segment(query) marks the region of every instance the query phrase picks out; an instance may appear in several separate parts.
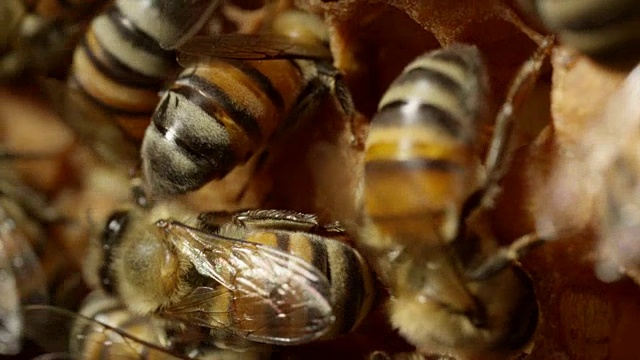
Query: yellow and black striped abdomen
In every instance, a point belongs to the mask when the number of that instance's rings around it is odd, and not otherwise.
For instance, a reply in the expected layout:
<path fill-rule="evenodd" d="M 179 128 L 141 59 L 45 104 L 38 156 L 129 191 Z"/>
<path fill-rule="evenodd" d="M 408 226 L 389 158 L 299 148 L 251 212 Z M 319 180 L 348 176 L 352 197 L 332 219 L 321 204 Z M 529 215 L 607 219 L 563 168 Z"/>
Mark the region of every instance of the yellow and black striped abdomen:
<path fill-rule="evenodd" d="M 331 338 L 353 331 L 370 311 L 375 297 L 375 290 L 371 271 L 361 255 L 353 248 L 339 241 L 305 232 L 279 231 L 253 231 L 246 236 L 246 241 L 267 245 L 296 256 L 312 265 L 326 275 L 331 287 L 328 291 L 320 288 L 321 292 L 330 294 L 330 302 L 333 314 L 336 319 L 333 325 L 323 338 Z M 291 320 L 291 326 L 305 326 L 307 319 L 304 312 L 298 310 Z"/>
<path fill-rule="evenodd" d="M 145 33 L 136 25 L 118 5 L 114 4 L 93 20 L 89 29 L 76 49 L 73 59 L 71 81 L 91 97 L 101 106 L 113 113 L 123 130 L 134 139 L 141 140 L 153 110 L 158 102 L 157 92 L 162 88 L 165 79 L 174 71 L 174 53 L 161 48 L 152 34 Z M 150 17 L 148 21 L 160 21 Z"/>
<path fill-rule="evenodd" d="M 482 117 L 482 102 L 486 78 L 478 50 L 473 46 L 457 45 L 422 55 L 407 66 L 402 73 L 391 85 L 381 100 L 378 113 L 372 119 L 365 155 L 365 207 L 373 221 L 389 231 L 419 231 L 429 225 L 427 220 L 459 208 L 475 183 L 473 164 L 479 122 Z"/>
<path fill-rule="evenodd" d="M 152 360 L 157 359 L 175 359 L 175 357 L 156 349 L 149 348 L 145 344 L 137 342 L 131 339 L 125 339 L 117 333 L 99 324 L 81 317 L 78 317 L 73 325 L 69 344 L 71 352 L 86 360 L 99 359 L 139 358 Z M 118 329 L 138 339 L 159 347 L 161 343 L 160 337 L 164 336 L 149 318 L 133 314 L 121 303 L 116 299 L 96 292 L 89 295 L 79 311 L 81 315 Z"/>
<path fill-rule="evenodd" d="M 153 124 L 147 129 L 142 149 L 144 171 L 153 193 L 182 193 L 198 188 L 208 181 L 223 177 L 237 165 L 245 162 L 279 130 L 305 84 L 303 77 L 295 62 L 287 60 L 243 61 L 213 59 L 208 62 L 186 69 L 161 100 L 153 116 Z"/>

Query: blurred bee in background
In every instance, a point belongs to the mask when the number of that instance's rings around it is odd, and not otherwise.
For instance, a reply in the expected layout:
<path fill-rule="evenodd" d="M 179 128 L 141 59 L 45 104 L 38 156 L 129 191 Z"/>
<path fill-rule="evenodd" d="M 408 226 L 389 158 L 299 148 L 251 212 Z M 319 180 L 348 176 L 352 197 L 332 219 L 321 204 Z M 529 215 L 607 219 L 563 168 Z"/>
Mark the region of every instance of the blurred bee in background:
<path fill-rule="evenodd" d="M 324 21 L 312 14 L 292 9 L 277 15 L 272 22 L 270 32 L 253 35 L 243 34 L 197 37 L 188 40 L 180 49 L 179 59 L 186 67 L 162 98 L 146 131 L 142 147 L 143 173 L 152 196 L 163 196 L 196 190 L 211 180 L 223 178 L 238 165 L 246 162 L 279 135 L 290 129 L 314 112 L 326 95 L 332 94 L 345 114 L 352 115 L 355 111 L 348 91 L 342 81 L 341 74 L 331 63 L 331 54 L 327 46 L 329 35 Z"/>
<path fill-rule="evenodd" d="M 338 240 L 346 236 L 338 225 L 320 225 L 314 215 L 287 211 L 269 210 L 255 210 L 232 215 L 229 222 L 216 213 L 203 213 L 196 218 L 184 212 L 184 223 L 172 219 L 160 220 L 171 214 L 183 215 L 175 205 L 167 209 L 157 205 L 147 216 L 131 211 L 115 212 L 109 220 L 99 242 L 94 243 L 86 260 L 85 277 L 89 283 L 119 297 L 134 314 L 154 314 L 163 319 L 183 323 L 186 328 L 204 328 L 216 347 L 240 350 L 253 347 L 253 342 L 280 345 L 296 345 L 344 334 L 356 328 L 372 307 L 374 292 L 372 275 L 366 263 L 354 249 Z"/>
<path fill-rule="evenodd" d="M 47 262 L 54 261 L 44 228 L 45 224 L 56 220 L 56 214 L 41 194 L 21 183 L 12 170 L 11 163 L 21 158 L 27 159 L 31 156 L 24 154 L 14 154 L 3 151 L 0 167 L 0 288 L 3 294 L 0 303 L 0 354 L 15 354 L 20 351 L 24 324 L 20 306 L 30 303 L 47 303 L 49 299 L 49 281 L 55 280 L 57 267 L 53 266 L 45 270 L 37 253 Z"/>
<path fill-rule="evenodd" d="M 89 19 L 105 4 L 105 0 L 70 1 L 50 0 L 4 0 L 0 6 L 0 71 L 0 79 L 14 78 L 20 75 L 26 70 L 32 70 L 41 75 L 50 74 L 64 74 L 74 45 Z"/>
<path fill-rule="evenodd" d="M 638 246 L 637 231 L 640 221 L 638 210 L 640 196 L 639 192 L 640 188 L 638 183 L 639 177 L 638 151 L 637 145 L 632 149 L 624 149 L 613 161 L 603 176 L 603 191 L 604 205 L 600 211 L 601 219 L 599 226 L 600 243 L 596 273 L 601 280 L 609 282 L 619 280 L 624 273 L 636 281 L 640 283 L 640 246 Z"/>
<path fill-rule="evenodd" d="M 596 275 L 602 280 L 608 282 L 618 280 L 625 274 L 640 284 L 640 248 L 637 244 L 637 228 L 640 223 L 638 209 L 640 202 L 638 182 L 640 178 L 638 137 L 640 133 L 640 107 L 637 102 L 640 91 L 640 66 L 636 67 L 605 101 L 601 111 L 596 112 L 592 118 L 587 120 L 584 132 L 566 151 L 572 154 L 557 161 L 537 200 L 540 204 L 535 210 L 538 233 L 556 234 L 581 232 L 586 227 L 594 226 L 598 240 L 596 247 Z M 576 208 L 589 208 L 586 216 L 577 216 Z"/>
<path fill-rule="evenodd" d="M 172 355 L 162 348 L 162 333 L 153 323 L 149 317 L 136 316 L 128 312 L 126 308 L 116 299 L 94 291 L 86 297 L 77 313 L 69 310 L 53 306 L 35 305 L 26 306 L 24 312 L 27 321 L 26 336 L 35 340 L 46 350 L 53 353 L 64 354 L 73 359 L 118 359 L 122 358 L 131 359 L 147 358 L 152 359 L 178 359 L 178 355 Z M 55 336 L 48 331 L 55 326 L 56 330 Z"/>
<path fill-rule="evenodd" d="M 127 136 L 139 142 L 149 122 L 149 117 L 158 102 L 158 91 L 162 89 L 165 82 L 176 72 L 175 54 L 171 49 L 177 47 L 199 30 L 219 6 L 218 0 L 177 1 L 156 0 L 152 1 L 125 0 L 116 0 L 95 18 L 74 52 L 69 83 L 78 88 L 101 107 L 107 109 Z"/>
<path fill-rule="evenodd" d="M 28 325 L 25 334 L 35 340 L 51 353 L 67 358 L 88 360 L 97 359 L 259 359 L 262 354 L 234 353 L 213 349 L 195 349 L 189 354 L 180 352 L 172 347 L 166 333 L 161 324 L 148 316 L 141 316 L 133 314 L 117 299 L 97 291 L 88 295 L 77 313 L 59 307 L 38 305 L 25 306 L 25 316 Z M 53 325 L 57 330 L 57 336 L 52 336 L 48 331 Z"/>
<path fill-rule="evenodd" d="M 484 119 L 487 85 L 486 70 L 478 49 L 473 46 L 457 44 L 422 55 L 409 64 L 391 85 L 380 101 L 379 110 L 373 118 L 365 150 L 364 208 L 360 243 L 380 276 L 390 289 L 391 297 L 389 311 L 391 323 L 420 353 L 469 358 L 488 353 L 493 359 L 517 352 L 528 343 L 537 325 L 538 311 L 532 282 L 521 268 L 512 264 L 515 259 L 514 253 L 518 254 L 543 241 L 533 234 L 516 240 L 509 249 L 499 249 L 485 218 L 498 190 L 497 182 L 508 169 L 511 155 L 509 139 L 513 129 L 513 110 L 531 89 L 554 41 L 547 37 L 533 56 L 521 67 L 497 116 L 493 137 L 483 169 L 478 158 L 480 129 Z"/>
<path fill-rule="evenodd" d="M 519 0 L 520 5 L 529 13 L 535 16 L 550 30 L 558 34 L 560 42 L 565 44 L 595 58 L 604 60 L 614 57 L 633 57 L 636 63 L 638 59 L 638 45 L 640 45 L 640 6 L 635 0 L 577 0 L 567 1 L 539 0 Z"/>

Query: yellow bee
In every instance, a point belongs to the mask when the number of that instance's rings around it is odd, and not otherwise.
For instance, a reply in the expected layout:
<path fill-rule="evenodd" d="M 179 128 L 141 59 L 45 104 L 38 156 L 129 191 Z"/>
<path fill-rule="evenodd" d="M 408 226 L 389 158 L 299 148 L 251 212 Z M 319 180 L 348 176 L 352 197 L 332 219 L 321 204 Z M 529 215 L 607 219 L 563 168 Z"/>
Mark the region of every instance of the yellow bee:
<path fill-rule="evenodd" d="M 352 331 L 370 311 L 374 296 L 373 276 L 366 263 L 353 248 L 333 238 L 345 236 L 343 230 L 336 225 L 321 226 L 313 215 L 288 211 L 258 210 L 234 214 L 231 221 L 221 221 L 207 212 L 197 217 L 178 211 L 176 207 L 157 206 L 147 216 L 131 211 L 115 212 L 107 223 L 100 242 L 94 244 L 87 259 L 86 278 L 89 283 L 119 297 L 136 314 L 155 314 L 162 318 L 210 329 L 212 338 L 226 337 L 278 345 L 294 345 L 310 342 L 320 338 L 331 338 Z M 171 214 L 184 215 L 184 222 L 162 218 Z"/>
<path fill-rule="evenodd" d="M 406 67 L 383 96 L 378 111 L 373 117 L 366 145 L 364 168 L 364 213 L 359 240 L 383 280 L 390 288 L 389 314 L 392 325 L 422 353 L 468 358 L 480 354 L 489 354 L 494 358 L 518 351 L 527 344 L 536 327 L 538 315 L 532 282 L 519 267 L 511 265 L 513 258 L 507 250 L 499 250 L 496 242 L 486 225 L 486 209 L 491 206 L 498 180 L 507 169 L 510 158 L 508 139 L 511 129 L 512 107 L 531 87 L 552 44 L 551 39 L 545 39 L 539 50 L 520 70 L 498 116 L 493 140 L 483 169 L 478 158 L 479 133 L 484 119 L 487 83 L 486 70 L 479 51 L 475 46 L 456 44 L 419 56 Z M 509 250 L 523 251 L 542 241 L 533 234 L 517 240 Z"/>

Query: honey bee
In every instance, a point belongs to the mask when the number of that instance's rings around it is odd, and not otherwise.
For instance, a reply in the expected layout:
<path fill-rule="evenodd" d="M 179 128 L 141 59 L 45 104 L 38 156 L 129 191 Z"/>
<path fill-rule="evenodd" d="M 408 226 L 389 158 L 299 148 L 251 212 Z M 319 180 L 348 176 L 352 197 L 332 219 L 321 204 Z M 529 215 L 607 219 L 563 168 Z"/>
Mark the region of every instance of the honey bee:
<path fill-rule="evenodd" d="M 32 305 L 26 306 L 24 311 L 28 326 L 26 332 L 27 336 L 42 344 L 46 351 L 72 359 L 173 359 L 188 358 L 171 353 L 163 347 L 164 335 L 160 328 L 149 317 L 137 316 L 131 313 L 116 299 L 94 291 L 86 297 L 78 313 L 58 307 L 41 305 Z M 56 336 L 45 332 L 52 326 L 56 326 L 57 332 Z"/>
<path fill-rule="evenodd" d="M 0 78 L 6 79 L 19 75 L 25 70 L 34 70 L 40 74 L 47 74 L 55 71 L 64 66 L 76 40 L 88 20 L 107 1 L 101 0 L 73 1 L 65 2 L 54 0 L 38 0 L 34 1 L 20 0 L 6 0 L 0 6 L 0 18 L 3 22 L 0 26 Z"/>
<path fill-rule="evenodd" d="M 89 283 L 119 297 L 135 314 L 155 314 L 164 319 L 181 322 L 187 326 L 208 328 L 212 338 L 223 338 L 242 344 L 242 340 L 249 342 L 283 345 L 295 345 L 337 336 L 353 330 L 371 309 L 374 295 L 372 275 L 367 265 L 354 249 L 335 239 L 344 236 L 343 230 L 336 225 L 319 225 L 315 216 L 290 211 L 255 210 L 234 214 L 231 221 L 221 221 L 219 217 L 206 212 L 195 218 L 188 215 L 182 223 L 172 219 L 161 219 L 153 223 L 133 211 L 115 212 L 108 221 L 100 242 L 93 245 L 86 262 L 85 277 Z M 163 218 L 169 210 L 157 205 L 148 216 L 152 219 Z M 175 213 L 177 207 L 172 207 L 169 213 Z"/>
<path fill-rule="evenodd" d="M 296 10 L 290 10 L 277 15 L 273 21 L 271 33 L 254 35 L 238 34 L 216 37 L 195 37 L 189 40 L 179 49 L 181 62 L 188 65 L 160 100 L 152 119 L 152 124 L 147 128 L 142 146 L 143 173 L 151 194 L 159 196 L 184 193 L 198 189 L 210 180 L 222 178 L 238 165 L 244 163 L 277 136 L 292 127 L 313 112 L 324 96 L 332 93 L 346 115 L 354 113 L 352 101 L 339 72 L 330 62 L 331 55 L 327 46 L 329 34 L 324 23 L 315 15 Z"/>
<path fill-rule="evenodd" d="M 47 290 L 47 276 L 34 249 L 45 241 L 42 221 L 52 220 L 53 213 L 40 194 L 34 190 L 20 183 L 19 179 L 15 178 L 5 162 L 1 170 L 0 183 L 0 287 L 3 292 L 3 299 L 0 303 L 0 354 L 17 354 L 21 348 L 22 334 L 24 323 L 21 311 L 21 306 L 29 303 L 45 303 L 49 301 L 49 294 Z"/>
<path fill-rule="evenodd" d="M 128 310 L 124 304 L 116 298 L 107 295 L 100 291 L 94 291 L 87 296 L 77 313 L 63 308 L 43 305 L 27 305 L 24 312 L 28 325 L 26 334 L 40 344 L 56 358 L 92 360 L 91 359 L 164 359 L 244 360 L 264 358 L 267 353 L 238 353 L 210 347 L 194 348 L 189 352 L 183 352 L 187 349 L 176 347 L 162 323 L 152 317 L 137 315 Z M 52 326 L 57 326 L 59 336 L 52 336 L 46 330 Z"/>
<path fill-rule="evenodd" d="M 486 211 L 492 204 L 499 178 L 506 172 L 510 158 L 509 137 L 512 132 L 512 112 L 517 103 L 530 90 L 553 43 L 552 38 L 546 38 L 530 60 L 525 63 L 517 74 L 504 106 L 498 113 L 492 142 L 483 169 L 478 158 L 479 131 L 483 121 L 487 82 L 486 70 L 478 49 L 470 45 L 456 44 L 421 55 L 407 66 L 382 97 L 378 112 L 374 115 L 366 144 L 364 170 L 364 209 L 360 242 L 390 290 L 389 316 L 392 324 L 420 353 L 474 359 L 482 354 L 497 358 L 518 351 L 526 345 L 536 328 L 538 315 L 532 282 L 520 267 L 513 265 L 514 253 L 520 254 L 543 241 L 533 233 L 520 239 L 507 249 L 499 249 L 486 220 Z"/>
<path fill-rule="evenodd" d="M 637 56 L 637 48 L 640 43 L 640 11 L 637 2 L 630 0 L 601 1 L 599 0 L 558 2 L 550 0 L 518 0 L 522 7 L 530 13 L 538 17 L 547 28 L 557 33 L 561 42 L 566 44 L 586 54 L 600 58 L 629 54 Z"/>
<path fill-rule="evenodd" d="M 192 1 L 175 1 L 157 0 L 151 1 L 117 0 L 95 18 L 74 52 L 70 78 L 70 83 L 77 87 L 102 107 L 108 109 L 124 132 L 134 140 L 141 140 L 145 129 L 149 122 L 149 115 L 158 103 L 157 92 L 164 87 L 164 82 L 174 73 L 176 66 L 174 53 L 171 49 L 179 45 L 195 33 L 218 7 L 219 1 L 202 0 Z"/>

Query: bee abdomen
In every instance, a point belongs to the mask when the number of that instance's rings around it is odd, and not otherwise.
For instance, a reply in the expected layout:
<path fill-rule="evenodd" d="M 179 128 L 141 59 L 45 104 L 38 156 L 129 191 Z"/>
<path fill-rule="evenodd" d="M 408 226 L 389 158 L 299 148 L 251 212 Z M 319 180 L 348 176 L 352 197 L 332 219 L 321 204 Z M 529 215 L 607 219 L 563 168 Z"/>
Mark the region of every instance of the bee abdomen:
<path fill-rule="evenodd" d="M 466 196 L 474 180 L 469 175 L 469 170 L 472 165 L 479 124 L 483 114 L 482 101 L 485 93 L 486 77 L 479 52 L 474 46 L 457 45 L 420 56 L 406 67 L 403 72 L 392 84 L 381 100 L 378 113 L 373 117 L 365 157 L 366 205 L 372 218 L 385 216 L 396 222 L 399 218 L 418 218 L 445 211 L 447 207 L 460 205 Z"/>
<path fill-rule="evenodd" d="M 482 107 L 480 102 L 484 97 L 486 77 L 478 50 L 473 46 L 455 45 L 448 48 L 429 53 L 419 57 L 409 64 L 392 84 L 380 101 L 379 110 L 372 120 L 372 128 L 397 128 L 403 126 L 414 127 L 433 132 L 459 142 L 470 142 L 474 140 Z"/>
<path fill-rule="evenodd" d="M 186 99 L 184 95 L 172 92 L 168 92 L 163 96 L 152 118 L 152 123 L 146 130 L 142 146 L 144 172 L 147 178 L 147 182 L 153 187 L 152 192 L 159 194 L 170 194 L 183 193 L 196 189 L 222 172 L 228 172 L 237 161 L 231 145 L 231 140 L 227 131 L 220 123 L 211 120 L 209 116 L 202 108 Z M 205 126 L 205 130 L 198 129 L 206 122 L 211 122 Z"/>
<path fill-rule="evenodd" d="M 325 334 L 324 338 L 332 338 L 349 332 L 355 329 L 371 309 L 374 297 L 374 288 L 371 270 L 357 251 L 351 247 L 341 242 L 309 233 L 282 231 L 260 232 L 252 236 L 248 240 L 275 247 L 280 250 L 297 256 L 322 272 L 328 278 L 331 289 L 320 289 L 321 292 L 329 293 L 332 310 L 336 320 L 331 329 Z M 304 323 L 297 319 L 291 320 L 295 323 Z"/>
<path fill-rule="evenodd" d="M 120 335 L 84 318 L 78 318 L 73 327 L 70 340 L 70 348 L 74 354 L 81 355 L 81 359 L 117 359 L 126 355 L 130 356 L 134 354 L 143 359 L 164 358 L 157 356 L 157 352 L 150 352 L 141 344 L 136 344 L 132 342 L 123 341 Z M 93 293 L 87 297 L 79 313 L 84 316 L 125 332 L 141 340 L 154 344 L 160 344 L 159 335 L 149 318 L 135 315 L 128 311 L 117 299 Z M 168 354 L 165 358 L 171 358 Z"/>
<path fill-rule="evenodd" d="M 246 161 L 279 130 L 285 114 L 291 107 L 297 94 L 296 86 L 301 76 L 291 62 L 284 60 L 272 60 L 264 62 L 240 61 L 214 59 L 209 62 L 185 70 L 170 90 L 162 98 L 153 116 L 153 125 L 148 128 L 142 151 L 149 183 L 156 187 L 153 192 L 162 194 L 181 193 L 199 188 L 209 180 L 222 178 L 237 165 Z"/>
<path fill-rule="evenodd" d="M 149 115 L 157 103 L 157 92 L 166 78 L 174 70 L 173 52 L 162 50 L 153 37 L 143 32 L 132 23 L 117 5 L 113 5 L 104 13 L 93 20 L 89 29 L 74 53 L 72 72 L 72 79 L 79 87 L 100 105 L 106 108 L 116 116 L 120 116 L 123 129 L 133 138 L 139 139 L 149 121 Z"/>
<path fill-rule="evenodd" d="M 335 335 L 345 334 L 355 329 L 371 310 L 375 296 L 375 292 L 371 270 L 359 253 L 349 246 L 337 241 L 331 241 L 317 237 L 313 240 L 315 247 L 325 246 L 328 257 L 328 264 L 327 275 L 332 287 L 332 293 L 336 323 L 333 329 L 324 338 L 329 338 Z"/>

